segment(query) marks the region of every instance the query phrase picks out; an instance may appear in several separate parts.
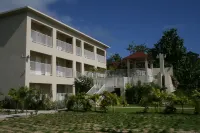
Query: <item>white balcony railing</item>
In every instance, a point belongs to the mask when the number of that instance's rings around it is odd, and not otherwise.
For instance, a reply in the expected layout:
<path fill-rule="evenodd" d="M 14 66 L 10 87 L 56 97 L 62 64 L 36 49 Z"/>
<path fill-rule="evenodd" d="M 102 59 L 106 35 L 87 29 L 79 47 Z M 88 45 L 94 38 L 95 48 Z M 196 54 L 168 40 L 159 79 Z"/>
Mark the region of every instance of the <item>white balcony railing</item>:
<path fill-rule="evenodd" d="M 57 48 L 58 50 L 63 51 L 69 53 L 73 53 L 73 48 L 72 44 L 70 44 L 68 43 L 57 39 Z"/>
<path fill-rule="evenodd" d="M 31 74 L 38 75 L 47 75 L 48 76 L 52 74 L 52 68 L 51 64 L 49 64 L 38 62 L 32 61 L 31 60 L 30 65 Z"/>
<path fill-rule="evenodd" d="M 97 54 L 97 56 L 98 62 L 105 63 L 105 56 L 104 56 Z"/>
<path fill-rule="evenodd" d="M 76 55 L 78 56 L 82 56 L 82 52 L 81 47 L 77 47 L 76 45 Z"/>
<path fill-rule="evenodd" d="M 85 58 L 95 60 L 95 56 L 94 52 L 89 51 L 85 49 L 84 52 L 84 54 Z"/>
<path fill-rule="evenodd" d="M 31 38 L 33 42 L 41 44 L 45 46 L 52 47 L 53 47 L 52 42 L 52 37 L 49 36 L 41 33 L 37 31 L 31 30 Z"/>
<path fill-rule="evenodd" d="M 74 69 L 65 67 L 57 66 L 57 67 L 57 76 L 60 77 L 73 77 L 73 70 Z"/>

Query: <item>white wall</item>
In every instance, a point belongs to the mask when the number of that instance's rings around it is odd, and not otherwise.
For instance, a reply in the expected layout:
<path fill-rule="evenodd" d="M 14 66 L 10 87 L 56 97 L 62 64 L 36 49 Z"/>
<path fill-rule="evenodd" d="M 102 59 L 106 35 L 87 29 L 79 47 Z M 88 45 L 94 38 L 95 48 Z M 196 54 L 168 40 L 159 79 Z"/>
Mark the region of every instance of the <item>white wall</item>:
<path fill-rule="evenodd" d="M 20 56 L 25 55 L 25 51 L 26 37 L 25 39 L 26 33 L 26 14 L 16 14 L 16 15 L 4 17 L 5 18 L 0 18 L 0 92 L 7 94 L 10 88 L 13 88 L 26 85 L 25 84 L 25 59 Z"/>

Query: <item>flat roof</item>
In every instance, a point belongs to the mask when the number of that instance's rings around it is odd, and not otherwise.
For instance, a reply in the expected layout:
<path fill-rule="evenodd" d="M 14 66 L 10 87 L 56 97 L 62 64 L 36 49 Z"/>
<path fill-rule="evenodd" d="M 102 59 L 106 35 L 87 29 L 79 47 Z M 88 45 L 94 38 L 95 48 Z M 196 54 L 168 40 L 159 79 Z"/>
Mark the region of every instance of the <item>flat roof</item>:
<path fill-rule="evenodd" d="M 26 11 L 31 11 L 37 14 L 47 18 L 57 23 L 58 24 L 59 24 L 65 27 L 78 33 L 96 42 L 97 42 L 107 48 L 109 48 L 111 47 L 105 44 L 100 41 L 99 41 L 88 35 L 87 35 L 84 33 L 71 27 L 72 26 L 67 25 L 62 22 L 55 19 L 37 10 L 29 6 L 24 6 L 26 7 L 16 8 L 16 9 L 4 12 L 2 12 L 0 13 L 0 17 L 15 14 L 13 13 L 18 13 Z"/>

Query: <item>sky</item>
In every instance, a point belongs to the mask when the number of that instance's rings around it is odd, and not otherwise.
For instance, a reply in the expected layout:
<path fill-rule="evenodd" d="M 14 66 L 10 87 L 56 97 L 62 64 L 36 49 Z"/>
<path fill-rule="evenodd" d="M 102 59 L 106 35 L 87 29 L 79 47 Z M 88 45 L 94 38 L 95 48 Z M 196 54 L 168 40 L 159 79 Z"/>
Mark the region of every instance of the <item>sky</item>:
<path fill-rule="evenodd" d="M 20 7 L 26 6 L 30 6 L 63 22 L 81 31 L 110 46 L 111 47 L 106 54 L 109 56 L 115 53 L 119 53 L 123 57 L 128 55 L 129 53 L 126 49 L 133 40 L 136 44 L 141 44 L 145 43 L 148 47 L 152 47 L 162 36 L 163 31 L 172 28 L 177 28 L 179 33 L 180 37 L 184 39 L 184 44 L 188 50 L 193 51 L 200 54 L 200 0 L 0 0 L 0 12 L 9 10 Z"/>

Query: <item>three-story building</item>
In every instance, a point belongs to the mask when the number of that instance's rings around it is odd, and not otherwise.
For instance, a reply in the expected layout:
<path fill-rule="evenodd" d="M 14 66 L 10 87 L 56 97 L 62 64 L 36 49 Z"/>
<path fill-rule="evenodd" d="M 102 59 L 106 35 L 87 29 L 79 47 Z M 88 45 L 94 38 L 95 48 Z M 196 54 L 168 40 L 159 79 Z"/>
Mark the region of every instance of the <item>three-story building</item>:
<path fill-rule="evenodd" d="M 58 100 L 62 99 L 66 93 L 70 93 L 75 94 L 74 80 L 79 74 L 84 74 L 92 68 L 106 68 L 106 50 L 109 46 L 65 24 L 30 7 L 21 8 L 6 12 L 0 13 L 0 92 L 7 94 L 10 88 L 23 86 L 39 88 L 46 94 L 52 97 L 52 100 Z"/>

